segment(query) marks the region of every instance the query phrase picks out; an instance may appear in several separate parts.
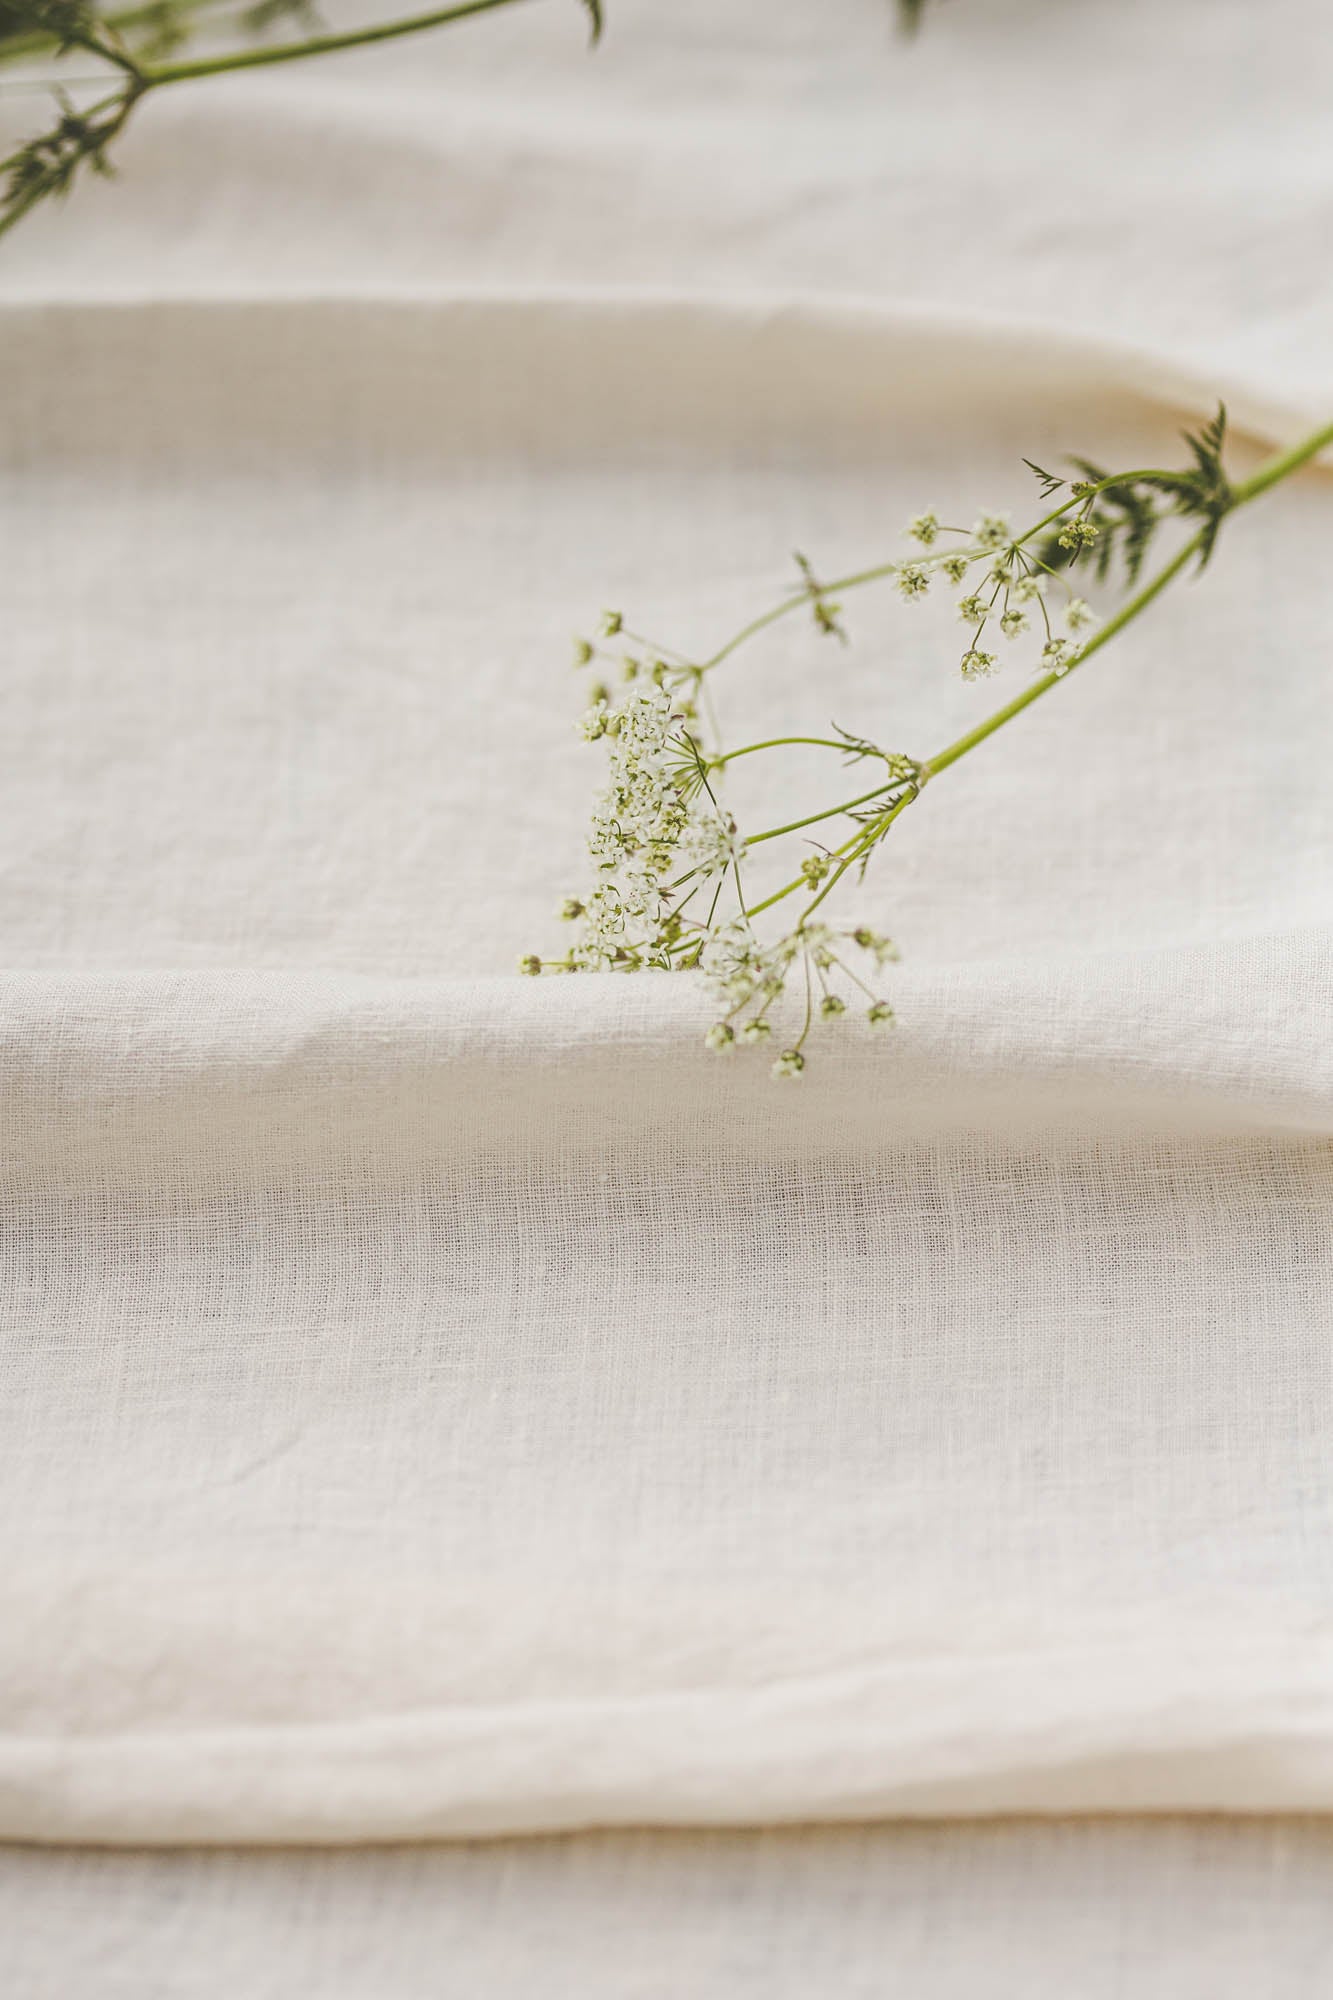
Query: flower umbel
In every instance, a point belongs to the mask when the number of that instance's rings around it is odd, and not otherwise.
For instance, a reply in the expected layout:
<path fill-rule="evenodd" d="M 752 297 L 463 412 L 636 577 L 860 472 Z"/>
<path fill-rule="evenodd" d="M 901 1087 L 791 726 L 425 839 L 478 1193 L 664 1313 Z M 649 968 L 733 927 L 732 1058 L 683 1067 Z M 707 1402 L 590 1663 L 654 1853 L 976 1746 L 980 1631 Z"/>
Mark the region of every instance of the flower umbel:
<path fill-rule="evenodd" d="M 702 1039 L 713 1053 L 776 1044 L 771 1074 L 789 1082 L 804 1076 L 811 1029 L 819 1022 L 835 1040 L 852 1031 L 857 1013 L 872 1031 L 891 1027 L 895 1011 L 876 986 L 898 948 L 880 928 L 850 916 L 844 903 L 923 788 L 1087 661 L 1148 606 L 1191 560 L 1207 561 L 1225 514 L 1257 497 L 1333 441 L 1332 423 L 1233 488 L 1220 466 L 1226 418 L 1219 416 L 1187 441 L 1193 463 L 1183 472 L 1107 474 L 1083 458 L 1072 481 L 1030 464 L 1046 510 L 1030 528 L 1016 533 L 1004 513 L 982 512 L 971 530 L 950 527 L 933 508 L 920 508 L 907 523 L 914 554 L 826 581 L 800 556 L 800 590 L 748 624 L 709 657 L 692 659 L 630 631 L 621 612 L 603 613 L 597 641 L 576 641 L 576 662 L 600 669 L 579 730 L 607 762 L 587 841 L 595 879 L 586 894 L 563 899 L 558 914 L 577 928 L 563 959 L 522 958 L 520 970 L 686 970 L 701 975 L 717 1007 Z M 819 735 L 768 735 L 724 749 L 716 739 L 712 679 L 732 654 L 780 618 L 804 610 L 820 632 L 846 640 L 841 601 L 852 590 L 886 579 L 909 603 L 925 599 L 937 574 L 962 591 L 956 609 L 969 630 L 959 665 L 964 681 L 985 681 L 999 671 L 995 632 L 1022 655 L 1027 634 L 1038 678 L 998 710 L 928 759 L 908 756 L 831 721 Z M 742 829 L 728 799 L 733 765 L 753 757 L 836 758 L 843 773 L 827 806 L 811 811 L 807 791 L 776 825 Z M 1173 514 L 1193 529 L 1170 560 L 1101 624 L 1066 574 L 1084 560 L 1103 583 L 1116 563 L 1134 585 L 1150 541 Z M 785 852 L 789 857 L 765 880 L 764 871 Z"/>

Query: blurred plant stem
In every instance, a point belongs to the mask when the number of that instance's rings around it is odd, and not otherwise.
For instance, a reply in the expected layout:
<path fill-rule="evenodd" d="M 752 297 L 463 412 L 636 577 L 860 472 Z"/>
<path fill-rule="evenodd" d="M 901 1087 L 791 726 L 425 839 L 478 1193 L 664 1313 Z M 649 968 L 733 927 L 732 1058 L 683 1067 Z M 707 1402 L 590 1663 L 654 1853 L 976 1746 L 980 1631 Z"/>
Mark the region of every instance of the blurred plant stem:
<path fill-rule="evenodd" d="M 79 53 L 105 64 L 104 78 L 82 76 L 68 87 L 97 88 L 103 80 L 109 87 L 103 96 L 77 107 L 55 77 L 51 82 L 58 114 L 54 125 L 0 161 L 0 235 L 4 235 L 43 201 L 66 194 L 83 169 L 106 176 L 112 169 L 109 151 L 144 98 L 163 88 L 226 74 L 328 55 L 402 38 L 518 4 L 523 0 L 454 0 L 454 4 L 338 32 L 308 33 L 295 40 L 261 43 L 179 60 L 167 59 L 215 16 L 227 13 L 228 0 L 162 0 L 116 12 L 100 13 L 86 0 L 0 0 L 0 62 L 38 55 Z M 311 0 L 259 0 L 226 21 L 251 37 L 286 17 L 312 21 Z M 591 23 L 591 40 L 595 44 L 603 30 L 601 0 L 579 0 Z"/>

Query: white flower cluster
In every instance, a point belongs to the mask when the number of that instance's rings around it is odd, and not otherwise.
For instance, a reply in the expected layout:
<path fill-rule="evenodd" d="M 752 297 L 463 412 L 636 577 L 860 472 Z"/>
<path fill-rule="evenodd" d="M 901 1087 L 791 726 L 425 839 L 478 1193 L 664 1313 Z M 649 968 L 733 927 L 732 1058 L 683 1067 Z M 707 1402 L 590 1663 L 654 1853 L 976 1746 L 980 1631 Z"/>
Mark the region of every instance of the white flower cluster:
<path fill-rule="evenodd" d="M 1013 539 L 1007 516 L 983 513 L 969 532 L 942 525 L 933 509 L 925 509 L 910 519 L 905 533 L 928 553 L 893 568 L 893 579 L 901 595 L 910 602 L 925 596 L 935 575 L 942 574 L 954 585 L 962 584 L 974 567 L 982 568 L 979 584 L 974 576 L 966 593 L 957 602 L 958 617 L 973 630 L 959 662 L 964 680 L 985 680 L 999 670 L 997 656 L 981 644 L 983 634 L 992 624 L 1006 641 L 1018 640 L 1040 619 L 1042 647 L 1036 670 L 1063 677 L 1077 661 L 1077 642 L 1058 634 L 1046 598 L 1047 577 L 1056 575 L 1034 553 L 1025 537 Z M 1068 634 L 1078 634 L 1096 621 L 1084 599 L 1070 594 L 1062 615 Z M 1082 549 L 1089 537 L 1078 523 L 1066 524 L 1072 541 L 1061 535 L 1061 546 Z M 943 536 L 962 536 L 962 546 L 947 550 L 935 547 Z M 1061 588 L 1069 586 L 1057 575 Z"/>
<path fill-rule="evenodd" d="M 635 684 L 618 707 L 601 691 L 579 725 L 586 740 L 605 743 L 608 756 L 607 783 L 595 800 L 587 847 L 598 872 L 596 884 L 586 900 L 565 899 L 560 914 L 583 925 L 562 966 L 573 971 L 656 966 L 669 969 L 683 934 L 672 884 L 681 879 L 706 880 L 730 869 L 744 852 L 733 821 L 721 814 L 707 788 L 697 748 L 686 731 L 685 706 L 671 689 L 655 681 Z"/>
<path fill-rule="evenodd" d="M 803 1047 L 815 1013 L 826 1020 L 846 1013 L 847 1003 L 832 981 L 841 973 L 870 1001 L 865 1018 L 874 1030 L 891 1025 L 895 1016 L 887 1002 L 875 996 L 845 960 L 849 945 L 872 958 L 877 971 L 899 957 L 892 940 L 866 927 L 841 932 L 825 924 L 806 922 L 768 946 L 760 944 L 746 919 L 736 919 L 712 933 L 699 961 L 725 1014 L 706 1031 L 705 1044 L 712 1050 L 725 1053 L 739 1044 L 760 1044 L 772 1038 L 771 1009 L 784 993 L 798 965 L 804 971 L 805 1021 L 792 1045 L 780 1051 L 772 1065 L 772 1075 L 779 1080 L 797 1080 L 805 1070 Z"/>
<path fill-rule="evenodd" d="M 999 670 L 997 656 L 981 644 L 984 631 L 993 626 L 1007 642 L 1017 640 L 1040 620 L 1042 647 L 1036 670 L 1063 677 L 1078 660 L 1076 640 L 1058 634 L 1045 595 L 1049 575 L 1068 593 L 1068 584 L 1039 559 L 1025 537 L 1013 538 L 1007 516 L 983 513 L 969 532 L 942 524 L 934 509 L 925 508 L 910 519 L 904 532 L 923 550 L 919 556 L 888 568 L 897 591 L 908 603 L 924 599 L 937 575 L 958 586 L 975 570 L 966 593 L 957 602 L 958 617 L 973 630 L 959 663 L 964 680 L 985 680 Z M 1070 594 L 1062 615 L 1068 635 L 1078 634 L 1096 621 L 1084 599 Z M 1059 538 L 1062 547 L 1081 551 L 1093 536 L 1084 522 L 1067 523 Z M 959 537 L 962 545 L 944 546 L 944 537 Z"/>
<path fill-rule="evenodd" d="M 991 735 L 1045 686 L 1065 676 L 1142 607 L 1157 585 L 1126 605 L 1099 640 L 1084 637 L 1095 616 L 1071 585 L 1080 563 L 1095 546 L 1097 578 L 1105 581 L 1119 557 L 1132 583 L 1152 530 L 1168 512 L 1192 513 L 1204 523 L 1184 550 L 1206 555 L 1223 514 L 1238 501 L 1219 464 L 1225 412 L 1190 442 L 1196 467 L 1184 474 L 1093 475 L 1085 481 L 1059 477 L 1026 460 L 1042 488 L 1042 518 L 1017 534 L 1003 514 L 984 513 L 968 528 L 948 524 L 929 506 L 907 522 L 908 554 L 826 582 L 799 553 L 800 589 L 748 623 L 708 657 L 681 654 L 629 629 L 618 611 L 603 612 L 594 638 L 574 639 L 573 665 L 600 669 L 579 729 L 607 757 L 607 779 L 595 803 L 588 843 L 596 880 L 587 897 L 565 897 L 557 914 L 577 929 L 572 947 L 560 958 L 523 957 L 522 972 L 655 969 L 701 971 L 719 1002 L 703 1040 L 714 1052 L 773 1042 L 773 1076 L 796 1080 L 806 1071 L 805 1043 L 815 1023 L 849 1014 L 849 1001 L 875 1030 L 891 1024 L 894 1011 L 873 987 L 898 953 L 890 939 L 866 927 L 839 930 L 824 920 L 847 878 L 864 879 L 869 862 L 929 780 Z M 980 682 L 999 671 L 998 654 L 1027 637 L 1042 682 L 924 762 L 887 750 L 829 718 L 825 734 L 772 734 L 738 745 L 702 747 L 700 709 L 713 729 L 712 672 L 743 644 L 804 606 L 821 632 L 847 641 L 839 616 L 843 592 L 884 580 L 908 603 L 924 602 L 943 578 L 966 628 L 958 664 L 964 680 Z M 816 749 L 858 770 L 821 809 L 751 832 L 751 848 L 765 858 L 764 842 L 800 838 L 778 887 L 752 886 L 745 844 L 722 800 L 729 767 L 740 756 Z M 751 921 L 782 905 L 785 934 L 762 940 Z"/>

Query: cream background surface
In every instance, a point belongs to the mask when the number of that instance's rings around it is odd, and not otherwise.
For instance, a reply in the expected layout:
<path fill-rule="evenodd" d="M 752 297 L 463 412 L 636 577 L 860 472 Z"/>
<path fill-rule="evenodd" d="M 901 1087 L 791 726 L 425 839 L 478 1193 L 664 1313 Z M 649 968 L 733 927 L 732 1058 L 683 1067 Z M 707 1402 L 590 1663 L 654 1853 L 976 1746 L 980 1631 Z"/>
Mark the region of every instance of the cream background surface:
<path fill-rule="evenodd" d="M 840 565 L 878 556 L 914 506 L 1026 505 L 1020 455 L 1154 456 L 1226 392 L 1241 465 L 1327 410 L 1330 34 L 1317 6 L 1088 9 L 953 0 L 905 52 L 878 7 L 625 10 L 591 59 L 570 10 L 539 6 L 368 60 L 163 97 L 124 152 L 125 178 L 17 235 L 3 275 L 7 712 L 0 758 L 5 1570 L 0 1611 L 0 1831 L 15 1842 L 351 1842 L 625 1824 L 1032 1811 L 1323 1810 L 1333 1799 L 1328 1522 L 1330 1175 L 1327 476 L 1314 471 L 1230 525 L 1214 570 L 923 799 L 859 906 L 904 943 L 894 1045 L 835 1038 L 799 1093 L 706 1058 L 689 982 L 515 982 L 514 954 L 552 939 L 551 903 L 576 885 L 591 755 L 573 740 L 568 638 L 609 601 L 682 646 L 707 645 L 784 587 L 791 547 Z M 1210 1993 L 1261 1959 L 1275 1994 L 1314 1990 L 1327 1845 L 1313 1822 L 1277 1826 L 887 1830 L 317 1857 L 6 1855 L 34 1992 L 72 1978 L 66 1900 L 128 1940 L 81 1991 L 228 1991 L 207 1941 L 222 1896 L 256 1962 L 304 1952 L 314 1993 L 369 1992 L 319 1938 L 383 1953 L 382 1883 L 423 1962 L 461 1882 L 520 1936 L 473 1990 L 551 1991 L 539 1920 L 550 1870 L 603 1912 L 633 1879 L 660 1928 L 679 1868 L 717 1992 L 773 1992 L 775 1958 L 754 1942 L 811 1872 L 804 1964 L 854 1993 L 872 1946 L 915 1968 L 918 1992 L 963 1992 L 964 1964 L 911 1943 L 973 1924 L 977 1965 L 1023 1968 L 1027 1991 L 1125 1991 L 1204 1964 L 1181 1916 L 1218 1880 L 1234 1886 L 1206 1959 Z M 735 668 L 727 714 L 856 723 L 928 752 L 1020 682 L 960 686 L 949 619 L 865 599 L 844 656 L 793 626 Z M 179 1895 L 180 1949 L 148 1943 L 144 1913 Z M 911 1885 L 950 1921 L 906 1930 Z M 565 1933 L 561 1977 L 594 1977 Z"/>

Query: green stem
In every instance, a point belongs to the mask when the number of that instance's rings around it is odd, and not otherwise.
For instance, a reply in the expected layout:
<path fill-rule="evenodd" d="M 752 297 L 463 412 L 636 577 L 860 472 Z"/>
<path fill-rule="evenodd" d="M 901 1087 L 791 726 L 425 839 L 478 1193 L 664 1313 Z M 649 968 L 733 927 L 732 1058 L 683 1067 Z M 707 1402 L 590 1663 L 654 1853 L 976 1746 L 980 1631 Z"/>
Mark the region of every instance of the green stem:
<path fill-rule="evenodd" d="M 849 844 L 850 850 L 802 914 L 801 925 L 807 922 L 814 909 L 821 903 L 863 853 L 868 853 L 901 813 L 919 796 L 919 791 L 914 787 L 896 801 L 880 816 L 861 829 L 858 840 Z"/>
<path fill-rule="evenodd" d="M 519 4 L 519 0 L 461 0 L 461 4 L 354 30 L 142 70 L 146 89 L 199 79 L 229 72 L 283 63 L 314 56 L 328 54 L 399 38 L 508 5 Z"/>
<path fill-rule="evenodd" d="M 711 670 L 748 640 L 773 623 L 814 601 L 811 591 L 804 590 L 789 597 L 745 626 L 711 657 L 700 664 L 700 673 Z M 902 567 L 901 562 L 894 560 L 819 585 L 819 595 L 825 596 L 833 592 L 846 590 L 888 577 Z"/>
<path fill-rule="evenodd" d="M 855 746 L 844 740 L 823 739 L 804 736 L 787 736 L 754 743 L 713 758 L 709 760 L 709 768 L 719 768 L 740 757 L 754 752 L 787 745 L 808 745 L 831 748 L 846 753 Z"/>
<path fill-rule="evenodd" d="M 746 843 L 747 848 L 759 843 L 845 813 L 880 796 L 897 781 L 888 780 L 858 797 L 793 822 L 748 837 Z"/>
<path fill-rule="evenodd" d="M 753 917 L 807 885 L 803 875 L 792 880 L 757 905 L 746 907 L 744 912 L 747 917 Z M 843 844 L 829 851 L 839 858 L 845 857 L 848 863 L 856 859 L 869 830 L 866 826 L 860 826 Z M 816 900 L 820 900 L 844 871 L 840 868 Z M 900 804 L 904 804 L 919 795 L 913 789 Z M 870 823 L 876 827 L 882 825 L 882 819 Z"/>
<path fill-rule="evenodd" d="M 1240 506 L 1248 503 L 1317 456 L 1324 449 L 1333 447 L 1333 423 L 1329 423 L 1286 451 L 1265 462 L 1250 479 L 1232 487 L 1233 505 Z"/>

